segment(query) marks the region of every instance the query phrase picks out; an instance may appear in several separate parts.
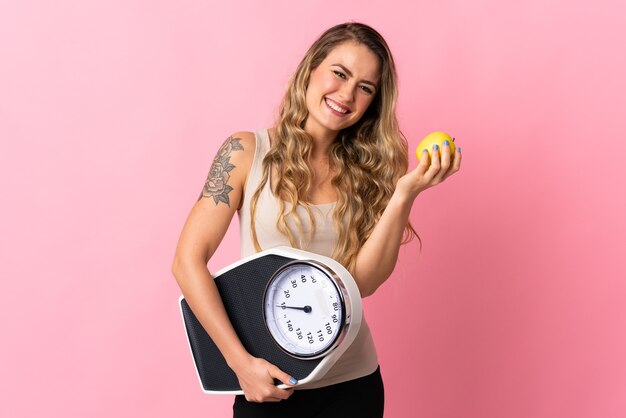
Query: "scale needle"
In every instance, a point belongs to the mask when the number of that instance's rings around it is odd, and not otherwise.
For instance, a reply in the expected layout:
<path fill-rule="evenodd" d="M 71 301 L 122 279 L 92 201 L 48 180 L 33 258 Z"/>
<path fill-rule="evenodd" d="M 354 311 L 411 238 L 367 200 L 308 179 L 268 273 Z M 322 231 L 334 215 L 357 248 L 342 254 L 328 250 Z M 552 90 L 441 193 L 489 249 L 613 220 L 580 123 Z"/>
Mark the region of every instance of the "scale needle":
<path fill-rule="evenodd" d="M 288 308 L 291 309 L 303 310 L 306 313 L 310 313 L 312 310 L 311 306 L 298 307 L 292 306 L 281 305 L 277 305 L 275 306 L 280 307 L 284 309 Z"/>

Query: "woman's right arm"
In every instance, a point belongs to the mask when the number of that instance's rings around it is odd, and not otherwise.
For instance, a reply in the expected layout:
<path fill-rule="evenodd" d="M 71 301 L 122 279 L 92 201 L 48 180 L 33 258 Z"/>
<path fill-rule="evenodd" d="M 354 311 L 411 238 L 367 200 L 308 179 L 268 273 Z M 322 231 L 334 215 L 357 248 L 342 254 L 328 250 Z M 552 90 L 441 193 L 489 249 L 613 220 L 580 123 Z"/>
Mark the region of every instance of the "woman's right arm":
<path fill-rule="evenodd" d="M 274 384 L 274 377 L 289 385 L 291 377 L 263 359 L 254 357 L 247 352 L 236 334 L 228 317 L 213 278 L 207 268 L 207 264 L 221 242 L 236 211 L 242 201 L 246 178 L 252 164 L 255 146 L 255 139 L 252 133 L 240 132 L 229 137 L 222 146 L 214 160 L 201 195 L 193 207 L 185 223 L 178 242 L 172 267 L 172 271 L 187 302 L 199 321 L 215 343 L 229 366 L 236 374 L 247 400 L 256 402 L 277 401 L 288 398 L 294 389 L 279 389 Z"/>

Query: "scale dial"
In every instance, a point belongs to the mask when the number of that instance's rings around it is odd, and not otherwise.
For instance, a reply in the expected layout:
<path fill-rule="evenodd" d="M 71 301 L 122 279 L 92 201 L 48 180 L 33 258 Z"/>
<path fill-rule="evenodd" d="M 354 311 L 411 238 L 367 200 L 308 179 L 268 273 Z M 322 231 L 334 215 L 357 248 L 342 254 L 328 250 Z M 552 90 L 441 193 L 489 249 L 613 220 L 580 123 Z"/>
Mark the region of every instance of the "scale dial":
<path fill-rule="evenodd" d="M 296 358 L 311 359 L 321 357 L 337 345 L 345 334 L 346 314 L 346 305 L 344 300 L 343 285 L 338 277 L 327 267 L 314 261 L 295 261 L 285 265 L 275 273 L 268 283 L 264 297 L 264 321 L 270 333 L 280 348 Z"/>

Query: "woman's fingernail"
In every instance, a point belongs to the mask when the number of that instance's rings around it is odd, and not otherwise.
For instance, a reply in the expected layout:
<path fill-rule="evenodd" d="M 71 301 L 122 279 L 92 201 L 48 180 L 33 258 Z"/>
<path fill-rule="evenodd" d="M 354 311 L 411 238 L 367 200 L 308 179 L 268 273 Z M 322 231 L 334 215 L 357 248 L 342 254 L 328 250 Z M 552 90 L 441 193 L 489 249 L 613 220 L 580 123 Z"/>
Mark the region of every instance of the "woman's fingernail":
<path fill-rule="evenodd" d="M 448 140 L 444 140 L 443 144 L 446 146 L 449 146 L 449 141 Z"/>
<path fill-rule="evenodd" d="M 439 148 L 439 147 L 436 143 L 433 147 L 433 150 L 438 150 Z"/>
<path fill-rule="evenodd" d="M 457 149 L 460 154 L 461 152 L 461 147 L 458 147 Z"/>
<path fill-rule="evenodd" d="M 291 377 L 289 381 L 292 385 L 295 385 L 297 382 L 297 380 L 293 377 Z"/>

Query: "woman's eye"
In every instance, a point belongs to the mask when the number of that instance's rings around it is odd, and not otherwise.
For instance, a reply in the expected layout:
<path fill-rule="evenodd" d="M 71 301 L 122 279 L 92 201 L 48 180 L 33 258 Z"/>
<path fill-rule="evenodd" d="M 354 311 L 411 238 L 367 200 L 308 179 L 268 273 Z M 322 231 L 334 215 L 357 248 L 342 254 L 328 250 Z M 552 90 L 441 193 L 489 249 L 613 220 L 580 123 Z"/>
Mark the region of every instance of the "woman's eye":
<path fill-rule="evenodd" d="M 366 86 L 360 86 L 361 89 L 366 93 L 370 95 L 373 94 L 373 90 Z M 347 79 L 346 78 L 345 74 L 340 71 L 336 70 L 333 70 L 333 73 L 339 77 L 343 79 Z"/>

